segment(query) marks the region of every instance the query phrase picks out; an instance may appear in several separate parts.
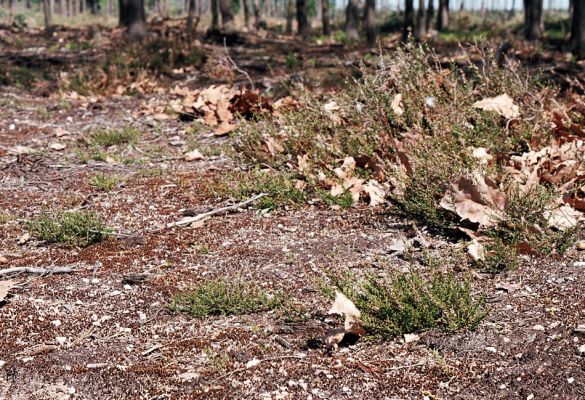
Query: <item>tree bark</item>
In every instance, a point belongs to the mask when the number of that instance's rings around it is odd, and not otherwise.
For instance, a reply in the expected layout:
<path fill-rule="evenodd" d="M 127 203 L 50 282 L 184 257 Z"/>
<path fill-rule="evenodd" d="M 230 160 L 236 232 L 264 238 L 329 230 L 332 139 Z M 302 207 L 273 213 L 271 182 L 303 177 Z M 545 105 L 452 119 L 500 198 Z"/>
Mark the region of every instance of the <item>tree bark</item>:
<path fill-rule="evenodd" d="M 542 14 L 543 0 L 524 0 L 525 24 L 524 22 L 525 35 L 525 39 L 531 41 L 537 40 L 541 37 L 542 33 Z"/>
<path fill-rule="evenodd" d="M 242 0 L 242 5 L 244 16 L 245 27 L 248 29 L 251 27 L 250 22 L 249 7 L 248 0 Z"/>
<path fill-rule="evenodd" d="M 375 44 L 376 40 L 376 27 L 375 12 L 375 8 L 376 0 L 366 0 L 364 18 L 367 43 L 371 45 Z"/>
<path fill-rule="evenodd" d="M 195 5 L 195 0 L 189 0 L 188 2 L 188 6 L 187 27 L 187 33 L 188 43 L 191 44 L 193 40 L 193 25 L 196 3 Z"/>
<path fill-rule="evenodd" d="M 419 0 L 417 15 L 417 20 L 415 30 L 415 35 L 418 40 L 423 40 L 426 36 L 426 8 L 424 0 Z"/>
<path fill-rule="evenodd" d="M 324 36 L 329 36 L 331 32 L 330 28 L 329 15 L 329 0 L 322 0 L 321 3 L 322 30 Z"/>
<path fill-rule="evenodd" d="M 427 15 L 426 13 L 425 27 L 426 33 L 427 31 L 428 33 L 432 26 L 432 21 L 434 17 L 434 0 L 428 0 Z"/>
<path fill-rule="evenodd" d="M 407 42 L 409 36 L 412 32 L 414 25 L 414 0 L 405 0 L 405 9 L 404 18 L 405 18 L 403 26 L 402 40 Z"/>
<path fill-rule="evenodd" d="M 297 10 L 297 14 L 298 32 L 300 36 L 304 39 L 308 39 L 310 32 L 310 25 L 308 17 L 308 0 L 296 0 Z"/>
<path fill-rule="evenodd" d="M 42 3 L 44 18 L 45 29 L 48 29 L 51 25 L 51 11 L 50 7 L 49 0 L 43 0 Z"/>
<path fill-rule="evenodd" d="M 448 27 L 449 23 L 449 0 L 439 0 L 439 6 L 437 18 L 437 30 L 439 31 L 443 31 Z"/>
<path fill-rule="evenodd" d="M 226 30 L 230 30 L 234 29 L 234 18 L 232 10 L 232 0 L 219 0 L 220 9 L 222 20 L 222 28 Z"/>
<path fill-rule="evenodd" d="M 292 28 L 294 12 L 294 0 L 287 0 L 286 24 L 285 29 L 285 33 L 289 35 L 293 34 L 292 33 Z"/>
<path fill-rule="evenodd" d="M 348 40 L 353 41 L 359 39 L 359 5 L 358 0 L 348 0 L 346 11 L 346 21 L 345 30 L 346 36 Z"/>
<path fill-rule="evenodd" d="M 260 0 L 252 0 L 254 1 L 253 5 L 254 21 L 254 26 L 256 30 L 260 29 L 262 24 L 261 21 L 261 13 Z"/>
<path fill-rule="evenodd" d="M 573 7 L 571 31 L 571 46 L 572 50 L 578 59 L 585 59 L 585 0 L 573 0 Z"/>
<path fill-rule="evenodd" d="M 211 1 L 210 5 L 212 17 L 212 20 L 210 30 L 213 31 L 217 31 L 219 28 L 219 21 L 218 4 L 218 0 L 209 0 Z"/>
<path fill-rule="evenodd" d="M 8 14 L 8 25 L 12 25 L 13 23 L 13 6 L 14 0 L 8 0 L 8 9 L 9 7 Z"/>
<path fill-rule="evenodd" d="M 146 35 L 146 22 L 144 6 L 144 0 L 119 0 L 119 25 L 126 28 L 131 37 L 140 38 Z"/>

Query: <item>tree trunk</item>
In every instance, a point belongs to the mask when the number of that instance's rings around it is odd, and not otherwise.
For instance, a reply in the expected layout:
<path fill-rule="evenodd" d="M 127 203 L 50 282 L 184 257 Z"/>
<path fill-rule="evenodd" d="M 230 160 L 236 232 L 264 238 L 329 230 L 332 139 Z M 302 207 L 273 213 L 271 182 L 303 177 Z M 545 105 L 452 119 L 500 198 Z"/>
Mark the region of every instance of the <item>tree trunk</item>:
<path fill-rule="evenodd" d="M 51 12 L 50 7 L 49 0 L 43 0 L 42 3 L 44 18 L 45 29 L 48 29 L 51 25 Z"/>
<path fill-rule="evenodd" d="M 286 34 L 291 35 L 292 33 L 292 29 L 294 10 L 294 0 L 287 0 L 286 24 L 285 31 Z"/>
<path fill-rule="evenodd" d="M 571 32 L 571 44 L 572 50 L 578 59 L 585 59 L 585 0 L 574 0 L 573 3 L 573 8 Z"/>
<path fill-rule="evenodd" d="M 13 23 L 13 6 L 14 0 L 8 0 L 8 9 L 9 7 L 8 14 L 8 25 L 12 25 Z"/>
<path fill-rule="evenodd" d="M 187 26 L 187 34 L 188 42 L 190 45 L 193 41 L 193 25 L 196 3 L 195 5 L 195 0 L 189 0 L 188 5 Z"/>
<path fill-rule="evenodd" d="M 443 31 L 448 27 L 449 21 L 449 4 L 448 0 L 439 0 L 439 6 L 437 18 L 437 30 L 439 31 Z"/>
<path fill-rule="evenodd" d="M 540 38 L 542 34 L 542 8 L 543 4 L 542 0 L 524 0 L 525 24 L 524 23 L 525 35 L 525 39 L 532 41 L 536 40 Z"/>
<path fill-rule="evenodd" d="M 371 45 L 375 44 L 376 40 L 376 27 L 375 12 L 375 8 L 376 0 L 366 0 L 365 7 L 364 20 L 365 24 L 366 36 L 367 43 Z"/>
<path fill-rule="evenodd" d="M 254 26 L 257 31 L 261 28 L 261 13 L 260 0 L 252 0 L 254 1 L 253 5 L 254 21 Z"/>
<path fill-rule="evenodd" d="M 322 8 L 321 12 L 322 22 L 322 27 L 323 35 L 325 36 L 329 36 L 331 32 L 330 28 L 329 17 L 329 1 L 331 0 L 322 0 L 321 3 Z"/>
<path fill-rule="evenodd" d="M 244 14 L 244 18 L 245 26 L 247 29 L 250 29 L 251 25 L 250 24 L 250 20 L 249 9 L 248 0 L 242 0 L 242 6 Z"/>
<path fill-rule="evenodd" d="M 516 0 L 512 0 L 511 7 L 508 14 L 508 19 L 512 19 L 515 15 L 515 10 Z"/>
<path fill-rule="evenodd" d="M 415 30 L 415 35 L 418 40 L 423 40 L 426 36 L 426 9 L 424 0 L 419 0 L 417 15 L 417 20 Z"/>
<path fill-rule="evenodd" d="M 434 0 L 428 0 L 428 5 L 425 23 L 425 28 L 426 32 L 430 32 L 428 31 L 430 30 L 432 25 L 432 21 L 434 17 Z"/>
<path fill-rule="evenodd" d="M 210 5 L 212 17 L 212 20 L 210 30 L 213 31 L 217 31 L 219 28 L 219 21 L 218 4 L 218 0 L 210 0 Z"/>
<path fill-rule="evenodd" d="M 297 10 L 297 14 L 298 32 L 303 39 L 307 39 L 310 34 L 310 25 L 308 17 L 308 0 L 296 0 Z"/>
<path fill-rule="evenodd" d="M 346 21 L 345 30 L 346 36 L 348 40 L 353 41 L 359 39 L 359 5 L 358 0 L 348 0 L 346 11 Z"/>
<path fill-rule="evenodd" d="M 412 32 L 414 25 L 414 0 L 405 0 L 405 11 L 404 16 L 405 18 L 403 26 L 402 40 L 407 42 L 409 36 Z"/>
<path fill-rule="evenodd" d="M 220 9 L 222 21 L 222 28 L 228 31 L 234 29 L 234 18 L 232 10 L 232 0 L 219 0 Z"/>
<path fill-rule="evenodd" d="M 146 22 L 144 6 L 144 0 L 119 0 L 119 25 L 126 28 L 131 37 L 140 38 L 146 35 Z"/>
<path fill-rule="evenodd" d="M 31 0 L 26 0 L 25 2 L 25 6 L 27 10 L 28 8 L 30 11 L 31 7 Z"/>

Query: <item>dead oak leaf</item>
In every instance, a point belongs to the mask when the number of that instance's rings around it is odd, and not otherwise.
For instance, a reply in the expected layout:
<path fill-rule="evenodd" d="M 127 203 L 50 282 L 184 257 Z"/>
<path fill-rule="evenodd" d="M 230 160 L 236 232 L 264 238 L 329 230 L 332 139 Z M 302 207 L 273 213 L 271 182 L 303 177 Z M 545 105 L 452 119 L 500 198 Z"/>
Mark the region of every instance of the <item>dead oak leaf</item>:
<path fill-rule="evenodd" d="M 507 94 L 503 94 L 498 96 L 490 98 L 486 98 L 476 102 L 472 106 L 472 107 L 487 111 L 493 111 L 506 118 L 516 118 L 520 115 L 519 111 L 519 107 L 513 103 L 513 99 Z"/>
<path fill-rule="evenodd" d="M 475 174 L 474 178 L 466 177 L 461 177 L 449 186 L 440 202 L 440 206 L 445 209 L 456 213 L 462 220 L 466 219 L 483 227 L 493 226 L 500 220 L 508 200 L 507 195 L 490 179 L 480 174 Z"/>
<path fill-rule="evenodd" d="M 368 181 L 366 185 L 364 185 L 363 189 L 369 196 L 370 200 L 369 205 L 373 207 L 385 203 L 385 190 L 378 181 L 372 179 Z"/>
<path fill-rule="evenodd" d="M 336 290 L 336 296 L 334 302 L 328 312 L 328 314 L 333 314 L 342 315 L 344 318 L 344 329 L 345 333 L 349 333 L 361 336 L 365 334 L 361 320 L 361 313 L 357 308 L 353 302 L 342 293 Z"/>
<path fill-rule="evenodd" d="M 0 302 L 4 301 L 10 290 L 11 289 L 15 286 L 15 282 L 10 280 L 6 280 L 8 281 L 0 281 Z"/>

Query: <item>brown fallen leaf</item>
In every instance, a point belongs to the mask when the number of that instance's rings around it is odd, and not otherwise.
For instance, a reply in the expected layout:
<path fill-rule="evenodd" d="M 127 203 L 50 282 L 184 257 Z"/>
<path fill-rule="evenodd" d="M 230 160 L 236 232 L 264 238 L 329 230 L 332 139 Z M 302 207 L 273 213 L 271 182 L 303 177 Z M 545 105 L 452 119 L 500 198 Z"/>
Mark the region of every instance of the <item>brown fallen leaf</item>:
<path fill-rule="evenodd" d="M 392 102 L 391 103 L 391 107 L 393 111 L 397 116 L 401 116 L 404 112 L 404 108 L 402 102 L 402 95 L 400 94 L 396 94 L 393 98 Z"/>
<path fill-rule="evenodd" d="M 440 202 L 440 206 L 445 209 L 454 212 L 463 220 L 467 219 L 472 222 L 477 223 L 482 227 L 494 226 L 501 219 L 503 211 L 508 201 L 507 195 L 491 180 L 483 175 L 479 174 L 475 174 L 474 178 L 466 177 L 461 177 L 449 186 Z"/>
<path fill-rule="evenodd" d="M 0 302 L 4 301 L 10 290 L 11 289 L 15 286 L 15 282 L 10 280 L 6 280 L 8 281 L 0 281 Z"/>
<path fill-rule="evenodd" d="M 360 337 L 366 333 L 361 322 L 361 314 L 353 302 L 342 293 L 336 290 L 336 295 L 334 303 L 328 312 L 328 314 L 333 314 L 342 315 L 344 318 L 344 327 L 331 330 L 326 333 L 326 341 L 331 346 L 335 345 L 341 342 L 346 335 L 348 334 Z"/>
<path fill-rule="evenodd" d="M 185 161 L 191 161 L 200 160 L 204 158 L 204 157 L 197 148 L 193 150 L 184 154 L 184 157 Z"/>
<path fill-rule="evenodd" d="M 519 107 L 513 103 L 513 99 L 507 94 L 503 94 L 492 98 L 486 98 L 476 102 L 472 106 L 475 108 L 481 109 L 487 111 L 494 111 L 500 115 L 504 116 L 506 118 L 515 118 L 520 115 L 519 111 Z"/>
<path fill-rule="evenodd" d="M 370 200 L 369 205 L 373 207 L 385 203 L 385 191 L 379 182 L 375 180 L 369 180 L 366 185 L 364 185 L 363 189 L 369 196 Z"/>
<path fill-rule="evenodd" d="M 477 239 L 473 239 L 471 243 L 467 246 L 468 253 L 471 258 L 475 261 L 484 260 L 485 258 L 485 249 L 483 245 Z"/>

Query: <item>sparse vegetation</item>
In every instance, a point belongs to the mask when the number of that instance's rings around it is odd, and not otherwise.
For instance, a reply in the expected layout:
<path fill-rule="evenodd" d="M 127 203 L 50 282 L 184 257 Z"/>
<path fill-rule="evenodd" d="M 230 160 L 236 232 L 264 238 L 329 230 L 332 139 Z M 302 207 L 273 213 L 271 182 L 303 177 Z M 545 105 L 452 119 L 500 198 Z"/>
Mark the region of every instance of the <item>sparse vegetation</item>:
<path fill-rule="evenodd" d="M 443 274 L 438 272 L 427 278 L 415 271 L 404 273 L 395 273 L 388 283 L 372 276 L 363 279 L 347 274 L 340 278 L 333 278 L 333 285 L 351 299 L 361 312 L 365 329 L 369 334 L 388 339 L 408 333 L 414 333 L 434 329 L 442 329 L 454 332 L 466 329 L 473 329 L 484 319 L 488 312 L 483 296 L 473 296 L 470 277 L 460 282 L 452 273 Z"/>
<path fill-rule="evenodd" d="M 217 315 L 237 315 L 254 313 L 259 311 L 274 310 L 280 308 L 284 303 L 284 296 L 279 292 L 270 294 L 253 284 L 240 280 L 214 280 L 203 283 L 192 290 L 187 291 L 175 296 L 169 307 L 173 311 L 177 312 L 184 311 L 196 317 L 201 318 Z"/>
<path fill-rule="evenodd" d="M 136 128 L 128 127 L 122 127 L 124 128 L 104 129 L 98 130 L 92 133 L 90 139 L 92 145 L 97 146 L 107 147 L 115 145 L 128 144 L 134 143 L 140 136 L 139 132 Z"/>
<path fill-rule="evenodd" d="M 89 183 L 93 186 L 102 191 L 107 192 L 111 191 L 115 187 L 120 183 L 120 178 L 116 176 L 101 173 L 91 176 L 89 179 Z"/>
<path fill-rule="evenodd" d="M 46 213 L 35 219 L 29 222 L 29 228 L 34 236 L 49 243 L 58 243 L 73 244 L 85 246 L 102 241 L 109 235 L 109 231 L 98 214 L 92 211 L 74 211 L 70 212 L 66 212 Z"/>

